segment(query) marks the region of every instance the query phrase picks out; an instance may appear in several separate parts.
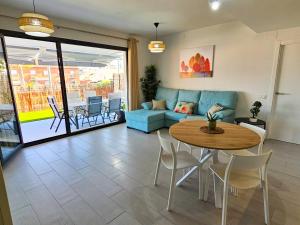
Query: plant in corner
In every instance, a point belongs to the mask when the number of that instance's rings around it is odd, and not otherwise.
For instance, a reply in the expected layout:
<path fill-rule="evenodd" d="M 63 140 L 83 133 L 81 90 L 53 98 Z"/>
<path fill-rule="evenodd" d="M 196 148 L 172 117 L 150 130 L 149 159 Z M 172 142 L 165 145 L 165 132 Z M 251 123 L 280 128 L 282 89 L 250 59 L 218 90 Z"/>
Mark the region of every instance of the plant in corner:
<path fill-rule="evenodd" d="M 143 93 L 144 99 L 146 102 L 151 101 L 155 98 L 156 92 L 158 87 L 160 83 L 160 80 L 157 80 L 156 77 L 156 68 L 154 65 L 150 65 L 145 67 L 145 76 L 140 79 L 141 85 L 141 89 Z"/>
<path fill-rule="evenodd" d="M 250 111 L 252 115 L 252 116 L 253 117 L 249 118 L 250 122 L 257 122 L 257 116 L 260 111 L 261 106 L 262 108 L 262 103 L 259 101 L 255 101 L 252 106 L 250 110 Z"/>
<path fill-rule="evenodd" d="M 216 126 L 217 116 L 212 114 L 208 112 L 207 114 L 208 126 L 208 130 L 215 130 L 216 128 Z"/>

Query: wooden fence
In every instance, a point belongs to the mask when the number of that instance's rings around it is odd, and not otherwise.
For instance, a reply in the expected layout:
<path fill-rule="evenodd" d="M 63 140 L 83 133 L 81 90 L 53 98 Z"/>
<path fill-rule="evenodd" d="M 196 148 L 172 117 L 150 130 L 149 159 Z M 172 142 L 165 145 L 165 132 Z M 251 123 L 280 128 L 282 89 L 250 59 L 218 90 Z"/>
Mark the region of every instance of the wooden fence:
<path fill-rule="evenodd" d="M 47 109 L 50 109 L 47 99 L 47 96 L 51 95 L 55 97 L 58 104 L 61 109 L 62 107 L 62 95 L 60 90 L 49 91 L 45 90 L 29 90 L 27 91 L 16 91 L 15 97 L 16 99 L 16 104 L 19 112 L 26 112 L 39 111 Z M 113 89 L 112 85 L 107 87 L 103 87 L 101 88 L 97 87 L 91 90 L 95 91 L 97 96 L 103 96 L 103 98 L 107 98 L 109 93 L 113 93 Z M 84 101 L 86 99 L 85 94 L 86 91 L 91 91 L 84 88 L 83 88 L 79 90 L 78 90 L 80 98 Z"/>

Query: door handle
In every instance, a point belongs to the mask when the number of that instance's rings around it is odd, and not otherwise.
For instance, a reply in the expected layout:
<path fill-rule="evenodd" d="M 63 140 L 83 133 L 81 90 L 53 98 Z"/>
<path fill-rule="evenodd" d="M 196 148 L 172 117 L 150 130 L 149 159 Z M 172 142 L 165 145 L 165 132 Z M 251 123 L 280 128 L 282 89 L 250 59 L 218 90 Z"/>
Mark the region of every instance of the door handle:
<path fill-rule="evenodd" d="M 291 95 L 291 93 L 277 92 L 274 93 L 277 95 Z"/>

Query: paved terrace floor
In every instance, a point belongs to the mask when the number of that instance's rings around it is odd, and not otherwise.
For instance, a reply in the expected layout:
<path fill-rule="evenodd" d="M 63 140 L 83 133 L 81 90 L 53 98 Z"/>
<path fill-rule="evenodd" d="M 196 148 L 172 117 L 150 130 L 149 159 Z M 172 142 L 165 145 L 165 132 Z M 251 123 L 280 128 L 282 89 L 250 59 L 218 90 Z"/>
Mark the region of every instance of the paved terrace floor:
<path fill-rule="evenodd" d="M 171 173 L 162 167 L 157 188 L 153 186 L 154 171 L 159 149 L 156 133 L 147 134 L 134 130 L 129 129 L 123 124 L 66 138 L 24 149 L 17 154 L 7 165 L 4 171 L 8 194 L 14 225 L 146 225 L 221 225 L 221 210 L 214 207 L 211 183 L 208 202 L 199 201 L 197 197 L 198 183 L 197 176 L 190 178 L 181 188 L 176 188 L 174 209 L 171 213 L 165 210 L 167 200 L 170 177 Z M 266 148 L 271 147 L 274 151 L 270 164 L 269 177 L 270 213 L 272 225 L 294 225 L 299 224 L 300 218 L 300 146 L 272 140 L 266 140 Z M 240 191 L 238 197 L 229 196 L 228 225 L 264 225 L 262 192 L 260 188 L 248 191 Z M 162 129 L 165 135 L 169 131 Z"/>
<path fill-rule="evenodd" d="M 35 121 L 31 122 L 21 123 L 21 128 L 24 142 L 26 143 L 55 136 L 63 134 L 67 133 L 66 132 L 65 121 L 63 120 L 60 125 L 57 131 L 56 133 L 55 131 L 57 124 L 58 126 L 58 121 L 57 119 L 52 129 L 50 129 L 51 124 L 53 120 L 54 119 L 46 119 L 44 120 Z M 81 124 L 82 120 L 83 119 L 79 119 L 79 129 L 77 129 L 75 125 L 71 122 L 71 132 L 75 132 L 79 130 L 90 128 L 89 124 L 87 123 Z M 111 123 L 109 119 L 105 119 L 103 124 L 99 116 L 98 118 L 97 125 L 95 126 L 102 126 L 102 125 Z M 94 122 L 91 122 L 91 125 L 94 126 Z M 84 122 L 87 122 L 86 118 Z"/>

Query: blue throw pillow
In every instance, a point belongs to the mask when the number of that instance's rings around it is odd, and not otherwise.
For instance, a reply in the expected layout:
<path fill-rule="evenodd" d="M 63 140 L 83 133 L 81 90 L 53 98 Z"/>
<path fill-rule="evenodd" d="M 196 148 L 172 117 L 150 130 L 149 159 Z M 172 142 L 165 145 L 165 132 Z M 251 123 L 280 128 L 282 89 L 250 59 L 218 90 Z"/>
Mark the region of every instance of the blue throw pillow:
<path fill-rule="evenodd" d="M 152 102 L 144 102 L 140 105 L 144 108 L 142 109 L 151 110 L 152 108 Z"/>

